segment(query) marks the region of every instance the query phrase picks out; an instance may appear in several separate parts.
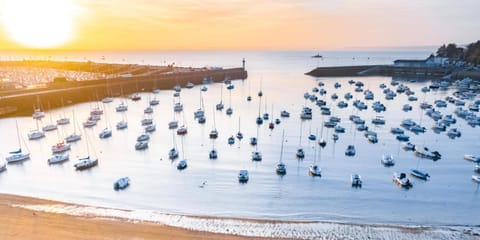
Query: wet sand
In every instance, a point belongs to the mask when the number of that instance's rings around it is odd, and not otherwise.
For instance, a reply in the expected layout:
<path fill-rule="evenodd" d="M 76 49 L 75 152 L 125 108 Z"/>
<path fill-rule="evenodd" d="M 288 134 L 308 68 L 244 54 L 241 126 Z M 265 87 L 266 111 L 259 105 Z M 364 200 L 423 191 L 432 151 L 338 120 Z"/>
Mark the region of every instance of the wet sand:
<path fill-rule="evenodd" d="M 186 229 L 167 226 L 159 224 L 145 222 L 135 223 L 120 219 L 119 220 L 103 219 L 94 216 L 88 217 L 82 217 L 29 210 L 24 208 L 14 207 L 11 205 L 36 204 L 58 204 L 58 202 L 5 194 L 0 194 L 0 225 L 2 229 L 0 232 L 0 239 L 32 239 L 43 240 L 68 239 L 72 240 L 95 239 L 176 239 L 180 240 L 195 239 L 253 239 L 249 238 L 231 235 L 219 234 L 197 231 L 191 231 Z"/>

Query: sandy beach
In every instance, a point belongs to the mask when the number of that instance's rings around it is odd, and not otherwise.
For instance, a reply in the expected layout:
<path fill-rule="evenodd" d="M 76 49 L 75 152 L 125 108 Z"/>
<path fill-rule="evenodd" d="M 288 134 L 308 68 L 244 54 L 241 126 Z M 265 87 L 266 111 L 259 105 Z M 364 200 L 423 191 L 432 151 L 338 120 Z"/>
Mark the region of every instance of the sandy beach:
<path fill-rule="evenodd" d="M 121 220 L 103 219 L 94 216 L 88 217 L 82 216 L 82 217 L 53 213 L 36 211 L 11 206 L 21 204 L 40 204 L 45 205 L 54 204 L 58 204 L 58 202 L 5 194 L 0 194 L 0 221 L 2 228 L 0 235 L 0 239 L 35 239 L 39 240 L 43 239 L 47 240 L 64 239 L 76 240 L 87 239 L 176 239 L 180 240 L 193 239 L 253 239 L 244 237 L 237 236 L 196 231 L 192 231 L 180 228 L 145 222 L 139 223 L 135 223 Z"/>
<path fill-rule="evenodd" d="M 288 239 L 423 239 L 480 239 L 480 232 L 478 227 L 470 226 L 419 226 L 364 224 L 356 224 L 332 222 L 300 222 L 246 219 L 240 219 L 160 214 L 156 215 L 149 212 L 105 208 L 79 205 L 6 194 L 0 194 L 0 220 L 3 230 L 0 234 L 0 239 L 145 239 Z"/>

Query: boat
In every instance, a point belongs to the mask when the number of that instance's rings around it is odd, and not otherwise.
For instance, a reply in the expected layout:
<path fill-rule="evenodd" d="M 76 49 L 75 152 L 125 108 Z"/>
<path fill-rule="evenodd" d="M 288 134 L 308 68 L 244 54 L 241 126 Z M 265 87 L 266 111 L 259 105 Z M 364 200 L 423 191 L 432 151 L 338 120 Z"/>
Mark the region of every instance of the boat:
<path fill-rule="evenodd" d="M 356 154 L 355 147 L 352 145 L 348 145 L 346 150 L 345 153 L 346 156 L 354 156 Z"/>
<path fill-rule="evenodd" d="M 255 137 L 251 137 L 250 140 L 250 145 L 255 146 L 257 143 L 257 138 Z"/>
<path fill-rule="evenodd" d="M 351 182 L 351 186 L 354 187 L 360 187 L 361 189 L 362 185 L 362 180 L 360 175 L 358 174 L 351 174 L 350 178 Z"/>
<path fill-rule="evenodd" d="M 287 118 L 290 117 L 290 113 L 284 110 L 282 110 L 281 113 L 281 117 Z"/>
<path fill-rule="evenodd" d="M 223 99 L 223 86 L 221 89 L 221 101 L 217 104 L 216 105 L 216 110 L 222 110 L 224 108 Z"/>
<path fill-rule="evenodd" d="M 228 139 L 228 141 L 227 141 L 229 145 L 231 145 L 235 143 L 235 138 L 232 136 L 231 135 Z"/>
<path fill-rule="evenodd" d="M 74 166 L 76 169 L 77 170 L 82 170 L 90 168 L 96 166 L 98 163 L 98 159 L 93 159 L 89 157 L 91 156 L 88 156 L 84 158 L 79 158 L 79 160 L 78 162 L 74 164 Z"/>
<path fill-rule="evenodd" d="M 316 136 L 314 134 L 310 134 L 308 138 L 309 140 L 314 141 L 316 140 Z"/>
<path fill-rule="evenodd" d="M 137 141 L 135 145 L 135 149 L 138 150 L 142 150 L 148 148 L 148 142 L 146 141 Z"/>
<path fill-rule="evenodd" d="M 406 105 L 403 105 L 402 110 L 408 112 L 406 111 L 410 111 L 414 108 L 410 105 L 408 104 L 404 104 Z"/>
<path fill-rule="evenodd" d="M 51 147 L 52 153 L 61 153 L 67 151 L 71 149 L 71 145 L 62 141 L 60 142 L 59 142 Z"/>
<path fill-rule="evenodd" d="M 176 148 L 174 147 L 171 149 L 170 149 L 168 154 L 169 158 L 169 159 L 173 160 L 177 158 L 178 158 L 178 152 Z"/>
<path fill-rule="evenodd" d="M 111 97 L 106 97 L 102 99 L 102 103 L 109 103 L 113 102 L 113 98 Z"/>
<path fill-rule="evenodd" d="M 301 115 L 300 113 L 300 118 L 303 119 L 309 120 L 312 119 L 312 109 L 308 107 L 304 107 L 302 110 Z"/>
<path fill-rule="evenodd" d="M 384 166 L 389 167 L 394 166 L 395 164 L 395 163 L 393 155 L 389 154 L 383 154 L 382 157 L 381 162 Z"/>
<path fill-rule="evenodd" d="M 239 119 L 239 126 L 238 131 L 236 135 L 236 136 L 238 140 L 242 140 L 243 139 L 243 135 L 240 130 L 240 116 Z"/>
<path fill-rule="evenodd" d="M 323 56 L 319 54 L 318 54 L 311 56 L 311 58 L 323 58 Z"/>
<path fill-rule="evenodd" d="M 394 173 L 393 175 L 393 179 L 392 179 L 394 183 L 400 186 L 400 187 L 407 188 L 407 189 L 413 186 L 409 179 L 408 179 L 406 174 L 404 173 L 399 173 L 401 174 Z"/>
<path fill-rule="evenodd" d="M 174 112 L 182 112 L 183 110 L 183 105 L 179 102 L 178 102 L 174 104 Z"/>
<path fill-rule="evenodd" d="M 177 130 L 177 134 L 179 135 L 183 135 L 187 134 L 187 127 L 184 125 L 180 126 Z"/>
<path fill-rule="evenodd" d="M 335 143 L 339 138 L 338 134 L 334 133 L 333 135 L 332 133 L 332 139 Z M 321 147 L 325 147 L 326 143 L 324 139 L 323 142 L 319 142 L 319 144 Z"/>
<path fill-rule="evenodd" d="M 443 123 L 439 121 L 437 121 L 437 123 L 436 121 L 432 127 L 433 130 L 438 131 L 445 131 L 446 129 L 446 125 Z"/>
<path fill-rule="evenodd" d="M 88 120 L 84 122 L 83 123 L 83 127 L 86 128 L 92 127 L 96 125 L 97 123 L 97 121 L 93 120 Z"/>
<path fill-rule="evenodd" d="M 414 151 L 415 149 L 415 145 L 409 142 L 405 142 L 407 143 L 404 143 L 403 148 L 405 150 L 410 151 Z"/>
<path fill-rule="evenodd" d="M 253 151 L 255 152 L 252 152 L 251 157 L 252 161 L 260 161 L 262 160 L 262 156 L 261 152 L 257 151 Z"/>
<path fill-rule="evenodd" d="M 309 168 L 309 175 L 312 176 L 316 176 L 321 177 L 321 168 L 316 165 L 311 165 Z"/>
<path fill-rule="evenodd" d="M 6 170 L 7 168 L 7 162 L 0 162 L 0 172 L 2 172 Z"/>
<path fill-rule="evenodd" d="M 480 176 L 476 175 L 472 175 L 472 181 L 477 182 L 475 183 L 480 183 Z"/>
<path fill-rule="evenodd" d="M 193 83 L 189 82 L 188 82 L 185 87 L 189 89 L 193 88 L 195 85 Z"/>
<path fill-rule="evenodd" d="M 217 150 L 213 149 L 209 152 L 209 158 L 212 159 L 217 159 L 218 155 Z"/>
<path fill-rule="evenodd" d="M 148 141 L 150 138 L 151 137 L 147 134 L 141 134 L 138 138 L 137 136 L 137 141 Z"/>
<path fill-rule="evenodd" d="M 146 128 L 145 126 L 145 132 L 150 133 L 156 131 L 156 125 L 154 124 L 150 125 L 149 124 Z"/>
<path fill-rule="evenodd" d="M 33 118 L 37 120 L 42 118 L 45 117 L 45 113 L 39 109 L 37 108 L 38 109 L 34 109 L 34 113 L 32 115 Z"/>
<path fill-rule="evenodd" d="M 480 157 L 475 156 L 473 155 L 467 154 L 463 156 L 465 157 L 464 158 L 465 160 L 479 163 L 480 161 Z"/>
<path fill-rule="evenodd" d="M 431 159 L 435 161 L 440 159 L 441 158 L 441 154 L 437 151 L 432 151 L 430 150 L 426 147 L 415 147 L 414 151 L 416 155 L 420 156 L 421 157 Z"/>
<path fill-rule="evenodd" d="M 400 128 L 396 127 L 392 127 L 390 131 L 392 134 L 404 134 L 404 130 Z"/>
<path fill-rule="evenodd" d="M 410 173 L 410 175 L 411 175 L 420 179 L 425 180 L 429 180 L 427 179 L 431 176 L 429 174 L 417 169 L 412 169 Z"/>
<path fill-rule="evenodd" d="M 123 120 L 119 122 L 116 124 L 116 129 L 119 130 L 124 129 L 128 127 L 128 122 L 125 120 Z"/>
<path fill-rule="evenodd" d="M 66 117 L 63 117 L 57 120 L 56 121 L 57 125 L 66 125 L 70 123 L 70 119 Z"/>
<path fill-rule="evenodd" d="M 150 114 L 153 113 L 153 108 L 151 106 L 147 106 L 144 110 L 145 115 L 146 114 Z"/>
<path fill-rule="evenodd" d="M 141 96 L 137 93 L 134 94 L 130 97 L 132 101 L 137 101 L 141 100 Z"/>
<path fill-rule="evenodd" d="M 116 112 L 124 112 L 128 110 L 128 105 L 127 105 L 122 101 L 116 108 Z"/>
<path fill-rule="evenodd" d="M 396 139 L 400 141 L 409 141 L 409 136 L 404 134 L 400 134 L 396 136 Z"/>
<path fill-rule="evenodd" d="M 56 154 L 49 158 L 48 161 L 49 164 L 55 164 L 64 162 L 68 160 L 69 160 L 69 154 L 67 153 L 63 153 L 61 154 Z"/>
<path fill-rule="evenodd" d="M 17 143 L 19 148 L 18 150 L 9 152 L 9 156 L 5 158 L 5 161 L 8 163 L 18 162 L 26 160 L 30 158 L 30 153 L 28 152 L 24 153 L 23 151 L 22 153 L 22 146 L 20 141 L 20 137 L 18 127 L 18 123 L 16 120 L 17 139 L 18 143 Z"/>
<path fill-rule="evenodd" d="M 141 125 L 144 126 L 153 124 L 153 119 L 148 117 L 146 117 L 141 120 Z"/>
<path fill-rule="evenodd" d="M 335 132 L 338 133 L 344 133 L 345 132 L 345 128 L 340 126 L 341 125 L 337 125 L 336 127 L 335 125 Z"/>
<path fill-rule="evenodd" d="M 178 170 L 182 170 L 186 168 L 187 168 L 188 164 L 187 166 L 187 162 L 186 159 L 182 159 L 184 160 L 179 161 L 178 165 L 177 163 L 177 168 Z"/>
<path fill-rule="evenodd" d="M 249 175 L 248 170 L 247 170 L 244 169 L 239 171 L 238 178 L 239 182 L 244 183 L 248 182 L 249 178 Z"/>
<path fill-rule="evenodd" d="M 114 182 L 113 186 L 114 190 L 119 190 L 124 189 L 130 185 L 130 179 L 127 177 L 123 177 Z"/>
<path fill-rule="evenodd" d="M 279 162 L 276 166 L 276 173 L 279 175 L 285 175 L 287 173 L 286 166 L 282 161 L 283 155 L 284 139 L 284 133 L 285 131 L 283 129 L 282 135 L 282 139 L 281 150 Z"/>

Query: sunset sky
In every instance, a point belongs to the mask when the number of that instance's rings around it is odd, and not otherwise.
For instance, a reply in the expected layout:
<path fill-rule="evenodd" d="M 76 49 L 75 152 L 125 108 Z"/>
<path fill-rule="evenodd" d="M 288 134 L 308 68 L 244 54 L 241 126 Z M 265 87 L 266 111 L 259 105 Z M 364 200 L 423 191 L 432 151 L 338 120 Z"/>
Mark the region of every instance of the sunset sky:
<path fill-rule="evenodd" d="M 137 0 L 133 1 L 119 0 L 0 0 L 0 50 L 30 49 L 45 48 L 76 50 L 117 50 L 236 49 L 340 49 L 344 48 L 416 46 L 437 45 L 450 42 L 469 43 L 479 39 L 480 21 L 480 0 L 454 1 L 450 0 L 393 1 L 381 0 L 275 0 L 224 0 Z"/>

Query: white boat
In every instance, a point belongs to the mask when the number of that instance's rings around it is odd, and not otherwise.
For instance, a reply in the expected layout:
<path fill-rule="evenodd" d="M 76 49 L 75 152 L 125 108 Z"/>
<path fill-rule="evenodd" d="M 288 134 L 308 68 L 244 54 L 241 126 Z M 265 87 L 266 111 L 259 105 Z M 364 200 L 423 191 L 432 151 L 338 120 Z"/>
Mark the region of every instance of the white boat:
<path fill-rule="evenodd" d="M 113 102 L 113 98 L 111 97 L 106 97 L 102 99 L 102 103 L 109 103 Z"/>
<path fill-rule="evenodd" d="M 57 125 L 55 124 L 48 124 L 42 127 L 43 132 L 44 131 L 52 131 L 58 129 Z"/>
<path fill-rule="evenodd" d="M 279 175 L 285 175 L 287 173 L 286 166 L 282 161 L 283 155 L 284 139 L 284 131 L 285 133 L 284 129 L 282 135 L 282 140 L 280 156 L 279 162 L 276 166 L 276 173 Z"/>
<path fill-rule="evenodd" d="M 311 165 L 309 168 L 309 175 L 312 176 L 316 176 L 321 177 L 321 168 L 318 166 L 314 164 L 315 165 Z"/>
<path fill-rule="evenodd" d="M 396 139 L 400 141 L 409 141 L 409 136 L 404 134 L 400 134 L 396 136 Z"/>
<path fill-rule="evenodd" d="M 189 89 L 193 88 L 195 85 L 193 83 L 189 82 L 188 82 L 185 87 Z"/>
<path fill-rule="evenodd" d="M 426 147 L 415 147 L 415 151 L 414 149 L 415 154 L 421 157 L 431 159 L 435 161 L 440 159 L 441 158 L 441 154 L 437 151 L 432 151 L 430 150 Z"/>
<path fill-rule="evenodd" d="M 345 155 L 348 156 L 354 156 L 356 152 L 355 149 L 356 148 L 352 145 L 348 145 L 346 150 L 345 151 Z"/>
<path fill-rule="evenodd" d="M 415 133 L 419 133 L 422 132 L 422 133 L 426 131 L 426 128 L 419 125 L 415 125 L 411 127 L 410 126 L 409 130 Z"/>
<path fill-rule="evenodd" d="M 160 102 L 158 99 L 154 98 L 155 99 L 151 99 L 149 102 L 150 106 L 154 106 L 159 104 Z"/>
<path fill-rule="evenodd" d="M 135 149 L 138 150 L 142 150 L 148 148 L 148 142 L 146 141 L 137 141 L 135 145 Z"/>
<path fill-rule="evenodd" d="M 147 118 L 147 117 L 141 120 L 142 127 L 143 126 L 153 124 L 153 119 L 151 118 Z"/>
<path fill-rule="evenodd" d="M 467 154 L 463 156 L 465 157 L 464 158 L 465 160 L 479 163 L 480 161 L 480 157 L 475 156 L 473 155 Z"/>
<path fill-rule="evenodd" d="M 57 120 L 56 121 L 57 125 L 66 125 L 70 123 L 70 119 L 65 117 L 64 117 L 62 118 L 61 118 Z"/>
<path fill-rule="evenodd" d="M 475 183 L 480 183 L 480 176 L 476 175 L 472 175 L 472 181 L 477 182 Z"/>
<path fill-rule="evenodd" d="M 118 130 L 124 129 L 128 127 L 128 122 L 124 120 L 121 121 L 116 124 L 117 131 Z"/>
<path fill-rule="evenodd" d="M 281 112 L 281 117 L 285 117 L 286 118 L 290 117 L 290 113 L 284 110 L 282 111 Z"/>
<path fill-rule="evenodd" d="M 232 135 L 231 137 L 229 137 L 227 141 L 229 145 L 231 145 L 235 143 L 235 139 Z"/>
<path fill-rule="evenodd" d="M 71 149 L 71 145 L 67 143 L 65 143 L 62 141 L 63 142 L 59 142 L 51 147 L 52 153 L 61 153 L 67 151 Z"/>
<path fill-rule="evenodd" d="M 181 92 L 181 86 L 177 84 L 177 85 L 174 86 L 174 91 L 177 92 Z"/>
<path fill-rule="evenodd" d="M 446 129 L 446 125 L 443 123 L 439 121 L 437 121 L 437 123 L 436 121 L 432 127 L 433 130 L 440 131 L 445 131 Z"/>
<path fill-rule="evenodd" d="M 16 124 L 17 138 L 19 150 L 9 152 L 9 156 L 5 158 L 5 161 L 8 163 L 19 162 L 30 158 L 30 154 L 29 152 L 25 153 L 22 152 L 22 146 L 20 141 L 20 137 L 18 127 L 18 123 L 16 120 Z"/>
<path fill-rule="evenodd" d="M 255 146 L 257 143 L 257 138 L 255 137 L 251 137 L 250 140 L 250 145 Z"/>
<path fill-rule="evenodd" d="M 88 156 L 84 158 L 80 158 L 78 162 L 74 164 L 74 166 L 76 169 L 77 170 L 82 170 L 90 168 L 96 166 L 98 163 L 98 159 L 93 159 L 89 157 L 91 156 Z"/>
<path fill-rule="evenodd" d="M 108 138 L 112 136 L 112 131 L 110 129 L 106 128 L 102 130 L 99 134 L 99 138 L 104 139 L 104 138 Z"/>
<path fill-rule="evenodd" d="M 173 160 L 177 158 L 178 158 L 178 152 L 176 148 L 175 147 L 171 149 L 170 149 L 168 154 L 169 158 L 169 159 Z"/>
<path fill-rule="evenodd" d="M 183 106 L 180 102 L 176 102 L 178 103 L 175 103 L 174 107 L 174 111 L 177 112 L 182 112 L 183 110 Z"/>
<path fill-rule="evenodd" d="M 209 89 L 205 86 L 202 86 L 201 89 L 201 91 L 205 92 Z M 232 84 L 231 86 L 233 86 Z"/>
<path fill-rule="evenodd" d="M 37 130 L 32 130 L 32 131 L 27 134 L 27 135 L 29 139 L 30 140 L 34 140 L 39 139 L 45 137 L 45 135 L 43 131 Z"/>
<path fill-rule="evenodd" d="M 251 155 L 252 161 L 260 161 L 262 160 L 262 156 L 261 152 L 257 151 L 253 151 Z"/>
<path fill-rule="evenodd" d="M 244 183 L 248 182 L 249 178 L 249 175 L 248 170 L 240 170 L 238 176 L 238 178 L 239 182 Z"/>
<path fill-rule="evenodd" d="M 406 174 L 404 173 L 399 173 L 401 174 L 394 173 L 393 176 L 393 182 L 401 187 L 405 188 L 409 188 L 413 186 L 409 179 L 408 179 Z"/>
<path fill-rule="evenodd" d="M 130 179 L 128 177 L 124 177 L 122 178 L 121 178 L 114 182 L 113 186 L 114 190 L 119 190 L 124 189 L 129 186 L 130 182 Z"/>
<path fill-rule="evenodd" d="M 411 175 L 420 179 L 425 180 L 429 180 L 427 179 L 431 176 L 429 174 L 417 169 L 412 169 L 410 173 L 410 175 Z"/>
<path fill-rule="evenodd" d="M 383 165 L 388 167 L 396 165 L 395 164 L 395 163 L 393 155 L 389 154 L 383 154 L 382 157 L 381 161 Z"/>
<path fill-rule="evenodd" d="M 58 154 L 54 155 L 48 159 L 48 163 L 51 164 L 55 164 L 67 161 L 68 159 L 69 161 L 69 154 L 67 153 L 61 153 L 63 154 Z"/>
<path fill-rule="evenodd" d="M 147 134 L 141 134 L 138 138 L 137 136 L 137 141 L 148 141 L 150 138 L 151 137 Z"/>
<path fill-rule="evenodd" d="M 384 125 L 385 123 L 386 122 L 384 118 L 380 116 L 378 116 L 372 120 L 372 124 L 379 125 Z"/>
<path fill-rule="evenodd" d="M 123 103 L 125 102 L 121 102 L 116 108 L 116 111 L 119 112 L 124 112 L 128 110 L 128 106 L 125 104 Z"/>
<path fill-rule="evenodd" d="M 97 123 L 97 121 L 93 120 L 88 120 L 85 122 L 83 122 L 83 127 L 84 127 L 86 128 L 95 126 Z"/>
<path fill-rule="evenodd" d="M 414 108 L 410 105 L 408 104 L 404 104 L 406 105 L 403 105 L 402 110 L 405 111 L 410 111 Z"/>
<path fill-rule="evenodd" d="M 474 171 L 478 173 L 480 173 L 480 165 L 478 164 L 476 164 L 474 168 Z"/>
<path fill-rule="evenodd" d="M 36 119 L 40 119 L 44 117 L 45 117 L 45 113 L 39 109 L 37 108 L 38 109 L 34 109 L 34 113 L 32 115 L 33 118 Z"/>
<path fill-rule="evenodd" d="M 362 180 L 360 175 L 358 174 L 351 174 L 350 178 L 351 182 L 351 186 L 354 187 L 360 187 L 361 189 L 362 185 Z"/>
<path fill-rule="evenodd" d="M 156 131 L 156 125 L 154 124 L 150 125 L 149 125 L 145 128 L 145 132 L 149 133 L 152 132 Z"/>
<path fill-rule="evenodd" d="M 145 108 L 144 111 L 145 114 L 149 114 L 153 113 L 153 108 L 150 106 L 149 106 Z"/>

